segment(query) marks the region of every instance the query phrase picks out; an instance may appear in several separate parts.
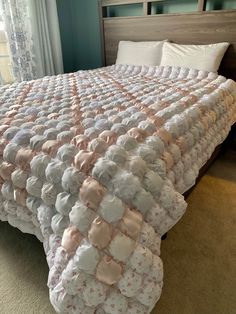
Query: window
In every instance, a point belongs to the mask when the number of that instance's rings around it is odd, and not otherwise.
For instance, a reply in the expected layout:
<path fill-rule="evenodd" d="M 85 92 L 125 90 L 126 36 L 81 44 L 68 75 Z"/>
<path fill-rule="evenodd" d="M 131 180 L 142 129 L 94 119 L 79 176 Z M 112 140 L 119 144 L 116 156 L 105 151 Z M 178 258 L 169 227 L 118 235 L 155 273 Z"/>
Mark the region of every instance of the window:
<path fill-rule="evenodd" d="M 5 30 L 4 22 L 3 21 L 1 11 L 0 14 L 0 85 L 5 84 L 12 83 L 14 80 L 12 72 L 11 60 L 10 55 L 7 37 Z"/>

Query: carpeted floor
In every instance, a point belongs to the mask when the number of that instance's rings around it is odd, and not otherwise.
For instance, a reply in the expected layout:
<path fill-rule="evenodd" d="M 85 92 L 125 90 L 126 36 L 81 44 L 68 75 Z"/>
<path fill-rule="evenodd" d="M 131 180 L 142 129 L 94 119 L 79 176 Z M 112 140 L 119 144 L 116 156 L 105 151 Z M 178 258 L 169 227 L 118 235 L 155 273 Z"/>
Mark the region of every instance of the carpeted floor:
<path fill-rule="evenodd" d="M 167 238 L 162 244 L 162 258 L 164 262 L 165 273 L 163 294 L 153 314 L 236 314 L 236 152 L 227 154 L 216 161 L 205 176 L 201 180 L 187 200 L 189 205 L 186 213 L 182 220 L 169 232 Z M 48 297 L 48 291 L 46 286 L 48 270 L 42 246 L 35 237 L 24 234 L 4 223 L 0 223 L 0 314 L 48 314 L 55 313 L 50 305 Z"/>

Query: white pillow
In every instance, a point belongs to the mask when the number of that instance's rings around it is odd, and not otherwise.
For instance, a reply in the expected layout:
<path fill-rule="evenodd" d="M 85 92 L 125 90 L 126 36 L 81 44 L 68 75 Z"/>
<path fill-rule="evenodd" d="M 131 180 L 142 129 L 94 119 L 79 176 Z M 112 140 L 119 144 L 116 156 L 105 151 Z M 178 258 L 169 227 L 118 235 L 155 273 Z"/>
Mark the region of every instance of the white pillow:
<path fill-rule="evenodd" d="M 205 45 L 182 45 L 171 43 L 165 42 L 163 47 L 162 58 L 160 65 L 163 66 L 177 66 L 209 71 L 210 72 L 217 72 L 219 68 L 222 59 L 229 45 L 229 43 L 224 42 L 220 43 Z"/>
<path fill-rule="evenodd" d="M 155 66 L 160 65 L 162 54 L 162 50 L 164 41 L 158 41 L 140 42 L 124 41 L 120 41 L 119 44 L 117 56 L 116 64 L 141 65 Z"/>

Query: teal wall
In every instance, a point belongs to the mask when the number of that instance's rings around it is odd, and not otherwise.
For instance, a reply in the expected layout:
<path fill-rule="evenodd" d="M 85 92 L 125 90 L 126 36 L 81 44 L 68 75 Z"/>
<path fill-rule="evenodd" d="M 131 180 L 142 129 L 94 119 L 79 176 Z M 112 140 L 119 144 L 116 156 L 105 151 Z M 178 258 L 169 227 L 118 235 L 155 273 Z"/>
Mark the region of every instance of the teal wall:
<path fill-rule="evenodd" d="M 166 1 L 159 3 L 157 2 L 152 4 L 152 14 L 156 14 L 160 13 L 164 14 L 171 13 L 179 13 L 196 11 L 197 9 L 197 0 L 180 0 L 176 1 L 170 0 L 166 0 Z"/>
<path fill-rule="evenodd" d="M 124 5 L 115 6 L 108 8 L 108 9 L 107 13 L 109 17 L 124 16 L 139 16 L 143 14 L 143 7 L 142 3 L 138 4 Z"/>
<path fill-rule="evenodd" d="M 209 10 L 213 10 L 226 9 L 224 10 L 231 9 L 236 9 L 236 0 L 208 0 L 206 9 Z"/>
<path fill-rule="evenodd" d="M 57 0 L 59 23 L 61 35 L 63 58 L 65 72 L 72 72 L 81 69 L 89 69 L 103 66 L 102 65 L 100 35 L 99 21 L 98 4 L 97 0 Z"/>
<path fill-rule="evenodd" d="M 166 0 L 162 2 L 153 2 L 151 9 L 152 14 L 163 14 L 174 13 L 193 12 L 197 10 L 197 6 L 198 0 Z M 122 5 L 113 7 L 108 10 L 108 16 L 113 17 L 124 16 L 128 15 L 129 16 L 133 16 L 131 15 L 137 16 L 142 15 L 143 11 L 142 9 L 142 5 L 138 4 L 134 4 L 132 5 L 125 5 L 127 6 Z M 207 0 L 206 10 L 236 9 L 236 0 Z"/>
<path fill-rule="evenodd" d="M 69 0 L 66 1 L 62 0 L 57 0 L 57 4 L 59 23 L 61 39 L 63 57 L 64 67 L 64 71 L 67 72 L 71 72 L 75 71 L 75 64 L 74 43 L 74 39 L 72 29 L 73 28 L 72 23 L 72 12 L 71 1 Z"/>
<path fill-rule="evenodd" d="M 98 0 L 57 0 L 58 13 L 61 36 L 63 56 L 64 66 L 65 72 L 71 72 L 82 69 L 90 69 L 102 66 L 99 19 L 98 6 Z M 188 12 L 196 11 L 197 5 L 197 0 L 166 0 L 162 2 L 152 4 L 152 14 L 163 13 Z M 107 13 L 110 16 L 142 15 L 142 6 L 138 5 L 130 5 L 126 6 L 117 6 L 109 9 Z M 207 10 L 228 9 L 236 9 L 236 0 L 207 0 Z"/>

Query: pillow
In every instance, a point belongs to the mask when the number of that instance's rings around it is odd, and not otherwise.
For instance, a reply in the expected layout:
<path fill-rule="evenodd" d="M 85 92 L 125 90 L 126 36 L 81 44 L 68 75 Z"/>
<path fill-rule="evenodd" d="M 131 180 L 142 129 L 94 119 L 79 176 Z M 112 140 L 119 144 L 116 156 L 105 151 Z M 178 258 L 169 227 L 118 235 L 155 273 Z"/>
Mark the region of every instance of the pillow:
<path fill-rule="evenodd" d="M 141 65 L 155 66 L 160 65 L 162 54 L 162 50 L 164 41 L 158 41 L 140 42 L 124 41 L 120 41 L 119 44 L 117 56 L 116 64 Z"/>
<path fill-rule="evenodd" d="M 220 43 L 205 45 L 182 45 L 171 43 L 165 42 L 163 47 L 162 58 L 160 65 L 163 66 L 177 66 L 209 71 L 210 72 L 217 72 L 220 65 L 222 59 L 229 45 L 229 43 L 224 42 Z"/>

